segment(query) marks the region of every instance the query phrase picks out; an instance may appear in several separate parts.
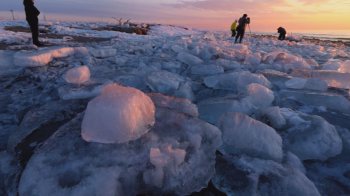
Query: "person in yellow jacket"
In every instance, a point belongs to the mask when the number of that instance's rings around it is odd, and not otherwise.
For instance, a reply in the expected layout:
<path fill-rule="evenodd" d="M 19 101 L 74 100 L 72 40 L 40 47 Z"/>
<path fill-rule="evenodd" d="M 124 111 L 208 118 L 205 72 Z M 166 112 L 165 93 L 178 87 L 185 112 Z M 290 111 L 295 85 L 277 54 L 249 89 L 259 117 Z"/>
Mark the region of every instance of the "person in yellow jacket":
<path fill-rule="evenodd" d="M 235 37 L 236 35 L 236 30 L 238 21 L 236 20 L 232 23 L 231 27 L 232 37 Z"/>

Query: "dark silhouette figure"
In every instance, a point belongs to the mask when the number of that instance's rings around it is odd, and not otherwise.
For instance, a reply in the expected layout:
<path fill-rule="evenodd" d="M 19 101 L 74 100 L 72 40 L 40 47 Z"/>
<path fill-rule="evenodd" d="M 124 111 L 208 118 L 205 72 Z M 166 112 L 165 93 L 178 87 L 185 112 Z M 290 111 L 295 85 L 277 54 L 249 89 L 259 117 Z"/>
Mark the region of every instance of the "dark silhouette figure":
<path fill-rule="evenodd" d="M 38 21 L 38 17 L 40 14 L 39 10 L 34 6 L 34 1 L 32 0 L 24 0 L 23 2 L 25 9 L 26 19 L 30 27 L 32 35 L 32 38 L 33 44 L 39 47 L 43 45 L 39 42 L 39 34 Z"/>
<path fill-rule="evenodd" d="M 244 37 L 246 26 L 246 25 L 250 24 L 250 18 L 246 15 L 248 14 L 245 14 L 239 19 L 237 28 L 236 31 L 237 29 L 237 34 L 235 40 L 235 42 L 236 44 L 239 38 L 239 43 L 242 43 L 242 40 Z"/>
<path fill-rule="evenodd" d="M 286 36 L 286 32 L 287 33 L 285 29 L 286 28 L 281 27 L 280 26 L 277 30 L 279 34 L 278 40 L 285 40 Z"/>

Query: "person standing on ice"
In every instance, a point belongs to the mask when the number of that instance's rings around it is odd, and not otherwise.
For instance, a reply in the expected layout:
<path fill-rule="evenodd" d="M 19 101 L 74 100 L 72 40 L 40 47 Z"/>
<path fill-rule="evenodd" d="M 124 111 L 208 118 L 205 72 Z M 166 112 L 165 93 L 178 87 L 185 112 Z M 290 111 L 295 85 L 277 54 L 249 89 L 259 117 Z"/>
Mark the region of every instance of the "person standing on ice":
<path fill-rule="evenodd" d="M 235 37 L 236 35 L 236 30 L 238 21 L 236 20 L 232 23 L 231 27 L 232 37 Z"/>
<path fill-rule="evenodd" d="M 250 19 L 247 14 L 245 14 L 239 19 L 237 29 L 237 34 L 235 40 L 235 42 L 236 44 L 239 38 L 239 43 L 242 43 L 242 39 L 244 38 L 245 30 L 247 25 L 250 24 Z"/>
<path fill-rule="evenodd" d="M 39 37 L 38 18 L 39 14 L 40 16 L 40 12 L 34 5 L 34 0 L 23 0 L 24 7 L 25 9 L 26 19 L 30 27 L 31 32 L 32 34 L 32 40 L 33 44 L 39 47 L 43 45 L 39 42 Z"/>
<path fill-rule="evenodd" d="M 287 33 L 285 28 L 281 27 L 280 26 L 277 30 L 280 35 L 279 34 L 278 40 L 285 40 L 286 34 Z"/>

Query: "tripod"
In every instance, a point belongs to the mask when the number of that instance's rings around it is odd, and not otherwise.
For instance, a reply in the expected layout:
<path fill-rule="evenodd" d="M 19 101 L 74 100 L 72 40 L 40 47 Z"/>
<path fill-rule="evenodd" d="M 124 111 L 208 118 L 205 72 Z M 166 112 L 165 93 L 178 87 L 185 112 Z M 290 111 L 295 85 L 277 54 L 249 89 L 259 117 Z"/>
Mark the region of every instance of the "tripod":
<path fill-rule="evenodd" d="M 251 34 L 251 29 L 249 24 L 247 24 L 248 26 L 249 32 L 251 37 L 252 32 Z"/>

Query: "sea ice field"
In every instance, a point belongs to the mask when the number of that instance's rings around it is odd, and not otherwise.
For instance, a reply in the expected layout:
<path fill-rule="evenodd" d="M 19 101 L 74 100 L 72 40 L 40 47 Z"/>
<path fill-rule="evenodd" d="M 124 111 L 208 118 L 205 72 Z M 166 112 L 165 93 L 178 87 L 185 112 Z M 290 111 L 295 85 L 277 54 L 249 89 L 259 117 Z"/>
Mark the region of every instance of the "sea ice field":
<path fill-rule="evenodd" d="M 40 24 L 41 40 L 47 46 L 39 48 L 30 44 L 31 36 L 24 21 L 0 21 L 0 195 L 41 196 L 72 195 L 76 196 L 163 195 L 220 195 L 319 196 L 350 195 L 350 46 L 341 42 L 304 39 L 300 37 L 288 37 L 288 41 L 278 41 L 277 37 L 247 34 L 242 44 L 235 44 L 228 32 L 212 32 L 166 25 L 155 25 L 138 24 L 139 28 L 147 28 L 147 35 L 142 35 L 118 32 L 106 27 L 114 24 L 78 22 L 44 22 Z"/>

